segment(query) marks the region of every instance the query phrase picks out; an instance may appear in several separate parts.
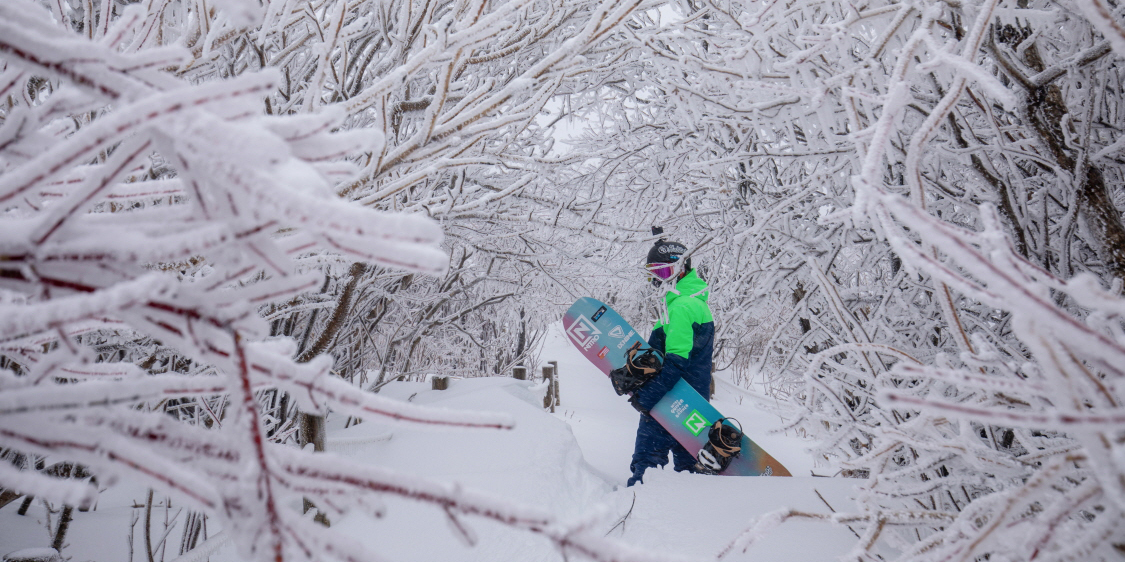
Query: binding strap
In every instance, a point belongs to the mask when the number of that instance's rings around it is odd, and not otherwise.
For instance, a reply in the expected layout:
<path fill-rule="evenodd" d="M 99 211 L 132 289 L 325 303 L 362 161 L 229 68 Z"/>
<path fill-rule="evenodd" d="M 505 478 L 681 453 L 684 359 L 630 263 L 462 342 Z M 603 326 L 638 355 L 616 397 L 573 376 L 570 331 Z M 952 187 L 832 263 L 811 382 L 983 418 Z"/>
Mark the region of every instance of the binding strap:
<path fill-rule="evenodd" d="M 741 450 L 741 444 L 742 432 L 740 428 L 737 429 L 723 424 L 723 420 L 730 420 L 737 425 L 738 421 L 731 418 L 721 418 L 713 424 L 708 433 L 708 439 L 713 448 L 716 453 L 724 457 L 731 457 L 739 454 Z"/>
<path fill-rule="evenodd" d="M 654 367 L 652 360 L 642 361 L 648 365 L 642 364 L 638 364 L 635 360 L 641 348 L 641 344 L 638 340 L 626 351 L 626 362 L 629 368 L 633 373 L 646 378 L 660 371 L 660 365 L 659 361 Z M 655 356 L 656 351 L 650 348 L 640 354 L 643 359 L 646 355 L 651 355 Z"/>

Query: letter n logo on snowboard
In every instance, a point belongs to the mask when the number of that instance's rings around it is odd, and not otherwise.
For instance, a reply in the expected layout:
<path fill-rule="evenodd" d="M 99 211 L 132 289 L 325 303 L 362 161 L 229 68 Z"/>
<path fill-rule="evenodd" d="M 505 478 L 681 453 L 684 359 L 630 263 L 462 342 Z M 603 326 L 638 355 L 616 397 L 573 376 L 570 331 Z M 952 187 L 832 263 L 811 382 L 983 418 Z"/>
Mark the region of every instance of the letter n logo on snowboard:
<path fill-rule="evenodd" d="M 569 337 L 576 345 L 584 349 L 588 349 L 602 332 L 594 326 L 585 316 L 579 315 L 574 321 L 566 330 Z"/>
<path fill-rule="evenodd" d="M 710 422 L 700 414 L 697 410 L 693 410 L 691 414 L 684 420 L 683 424 L 693 435 L 698 436 L 706 428 L 710 425 Z"/>

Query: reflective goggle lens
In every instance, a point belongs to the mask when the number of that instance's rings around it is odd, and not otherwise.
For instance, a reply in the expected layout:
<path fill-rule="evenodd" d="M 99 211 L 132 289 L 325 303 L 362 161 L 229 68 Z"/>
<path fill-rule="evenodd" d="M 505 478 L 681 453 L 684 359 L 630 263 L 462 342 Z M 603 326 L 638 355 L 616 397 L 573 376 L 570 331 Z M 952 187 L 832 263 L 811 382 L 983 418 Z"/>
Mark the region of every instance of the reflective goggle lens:
<path fill-rule="evenodd" d="M 673 264 L 649 264 L 647 268 L 650 274 L 661 279 L 666 280 L 672 277 L 674 268 Z"/>

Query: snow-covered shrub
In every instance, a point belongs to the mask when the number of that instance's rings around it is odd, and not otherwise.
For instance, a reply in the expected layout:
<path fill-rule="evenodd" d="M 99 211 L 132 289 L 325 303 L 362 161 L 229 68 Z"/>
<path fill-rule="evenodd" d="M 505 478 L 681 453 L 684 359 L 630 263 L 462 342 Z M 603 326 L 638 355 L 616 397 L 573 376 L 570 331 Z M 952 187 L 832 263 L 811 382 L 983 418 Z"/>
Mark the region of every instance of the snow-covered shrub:
<path fill-rule="evenodd" d="M 281 326 L 294 309 L 314 310 L 334 298 L 333 322 L 364 297 L 357 281 L 371 274 L 401 284 L 406 275 L 449 280 L 449 257 L 439 222 L 480 211 L 521 188 L 518 177 L 499 188 L 464 182 L 466 166 L 496 164 L 494 131 L 503 129 L 515 143 L 521 128 L 505 129 L 490 121 L 526 123 L 548 96 L 531 85 L 559 81 L 551 72 L 623 20 L 635 5 L 583 4 L 577 24 L 559 4 L 438 2 L 419 15 L 416 3 L 219 1 L 99 2 L 10 0 L 0 3 L 0 450 L 0 486 L 64 506 L 92 505 L 99 487 L 124 479 L 141 483 L 219 521 L 248 560 L 367 560 L 373 555 L 294 509 L 305 498 L 330 517 L 347 510 L 374 510 L 372 496 L 389 493 L 441 506 L 451 519 L 472 514 L 543 535 L 566 551 L 601 560 L 630 558 L 583 529 L 558 524 L 550 515 L 420 479 L 340 461 L 280 443 L 293 428 L 277 420 L 287 399 L 307 414 L 341 413 L 358 417 L 386 416 L 406 422 L 499 429 L 511 426 L 506 416 L 423 409 L 368 393 L 331 374 L 333 359 L 322 355 L 334 343 L 306 318 L 309 345 L 296 343 Z M 464 71 L 539 40 L 520 24 L 545 15 L 573 39 L 552 44 L 513 76 Z M 67 479 L 34 469 L 44 456 L 82 467 Z M 462 182 L 442 189 L 458 197 L 420 193 L 419 184 L 444 175 Z M 460 290 L 454 277 L 440 299 Z"/>
<path fill-rule="evenodd" d="M 1122 85 L 1106 40 L 1078 15 L 1052 10 L 1056 5 L 1009 6 L 987 1 L 970 11 L 939 5 L 924 8 L 894 6 L 896 17 L 880 37 L 886 74 L 862 73 L 864 95 L 844 93 L 856 109 L 852 116 L 860 165 L 851 180 L 858 196 L 855 205 L 825 221 L 866 221 L 902 261 L 906 277 L 927 284 L 940 313 L 930 316 L 935 335 L 956 345 L 947 352 L 918 357 L 902 346 L 875 354 L 894 365 L 889 369 L 852 370 L 848 380 L 866 381 L 858 395 L 876 399 L 867 422 L 847 421 L 861 410 L 839 400 L 849 392 L 836 383 L 844 379 L 812 371 L 808 399 L 813 410 L 840 421 L 837 439 L 872 437 L 853 463 L 871 474 L 865 489 L 869 509 L 898 512 L 881 519 L 888 525 L 911 525 L 918 534 L 898 544 L 905 559 L 1098 559 L 1116 556 L 1125 517 L 1125 436 L 1119 416 L 1122 340 L 1120 242 L 1125 229 L 1111 199 L 1121 188 L 1106 180 L 1120 175 L 1121 167 L 1109 157 L 1118 133 L 1104 125 L 1116 111 Z M 947 525 L 917 527 L 918 511 L 948 518 Z M 840 53 L 829 60 L 855 61 L 854 53 Z"/>
<path fill-rule="evenodd" d="M 260 29 L 211 49 L 219 63 L 202 60 L 185 71 L 201 78 L 231 69 L 278 68 L 287 79 L 266 98 L 266 109 L 279 114 L 316 112 L 324 108 L 342 108 L 348 116 L 343 128 L 381 131 L 383 142 L 362 155 L 359 173 L 336 187 L 341 196 L 373 209 L 422 213 L 441 222 L 450 259 L 444 277 L 415 276 L 405 270 L 374 267 L 359 274 L 351 309 L 340 315 L 329 313 L 352 278 L 349 265 L 319 258 L 306 260 L 302 267 L 325 270 L 332 279 L 315 298 L 287 303 L 269 312 L 279 333 L 297 338 L 299 345 L 315 346 L 317 339 L 304 334 L 329 334 L 337 372 L 350 377 L 372 370 L 386 377 L 421 377 L 431 372 L 452 370 L 463 375 L 496 373 L 526 359 L 537 336 L 552 317 L 519 313 L 539 307 L 543 297 L 565 283 L 543 277 L 562 260 L 551 222 L 556 213 L 576 206 L 569 193 L 554 189 L 555 170 L 564 163 L 553 150 L 555 126 L 569 111 L 559 98 L 580 93 L 614 71 L 613 57 L 598 47 L 640 2 L 581 1 L 429 2 L 398 0 L 388 2 L 269 3 Z M 183 34 L 191 22 L 170 24 L 168 34 Z"/>
<path fill-rule="evenodd" d="M 632 29 L 633 68 L 604 96 L 611 106 L 582 148 L 598 154 L 599 184 L 616 189 L 604 205 L 633 210 L 631 228 L 662 222 L 709 264 L 720 338 L 744 339 L 762 318 L 779 321 L 762 355 L 753 358 L 778 396 L 792 395 L 807 408 L 798 426 L 819 439 L 818 451 L 852 475 L 867 477 L 856 521 L 867 530 L 854 555 L 874 559 L 880 539 L 899 551 L 902 560 L 1109 559 L 1122 549 L 1125 468 L 1120 351 L 1125 344 L 1121 290 L 1125 274 L 1120 118 L 1122 95 L 1120 14 L 1104 3 L 1062 4 L 1048 2 L 945 3 L 715 2 L 676 2 L 675 17 Z"/>

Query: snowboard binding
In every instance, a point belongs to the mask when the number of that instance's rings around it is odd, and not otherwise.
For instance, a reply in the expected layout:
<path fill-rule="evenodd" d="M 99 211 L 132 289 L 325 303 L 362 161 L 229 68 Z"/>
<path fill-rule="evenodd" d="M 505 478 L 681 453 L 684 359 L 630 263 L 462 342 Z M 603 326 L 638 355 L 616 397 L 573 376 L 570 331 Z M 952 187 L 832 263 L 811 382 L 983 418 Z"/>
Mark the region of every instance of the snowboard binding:
<path fill-rule="evenodd" d="M 697 456 L 696 472 L 713 475 L 718 474 L 727 468 L 735 457 L 739 456 L 741 449 L 741 442 L 743 435 L 740 425 L 736 427 L 722 423 L 727 419 L 737 424 L 737 420 L 730 418 L 721 418 L 712 425 L 708 432 L 708 441 L 700 451 Z"/>
<path fill-rule="evenodd" d="M 637 342 L 626 351 L 626 362 L 624 366 L 611 371 L 609 375 L 615 391 L 619 395 L 634 393 L 659 374 L 662 369 L 662 356 L 655 350 L 651 348 L 641 349 L 640 342 Z"/>

